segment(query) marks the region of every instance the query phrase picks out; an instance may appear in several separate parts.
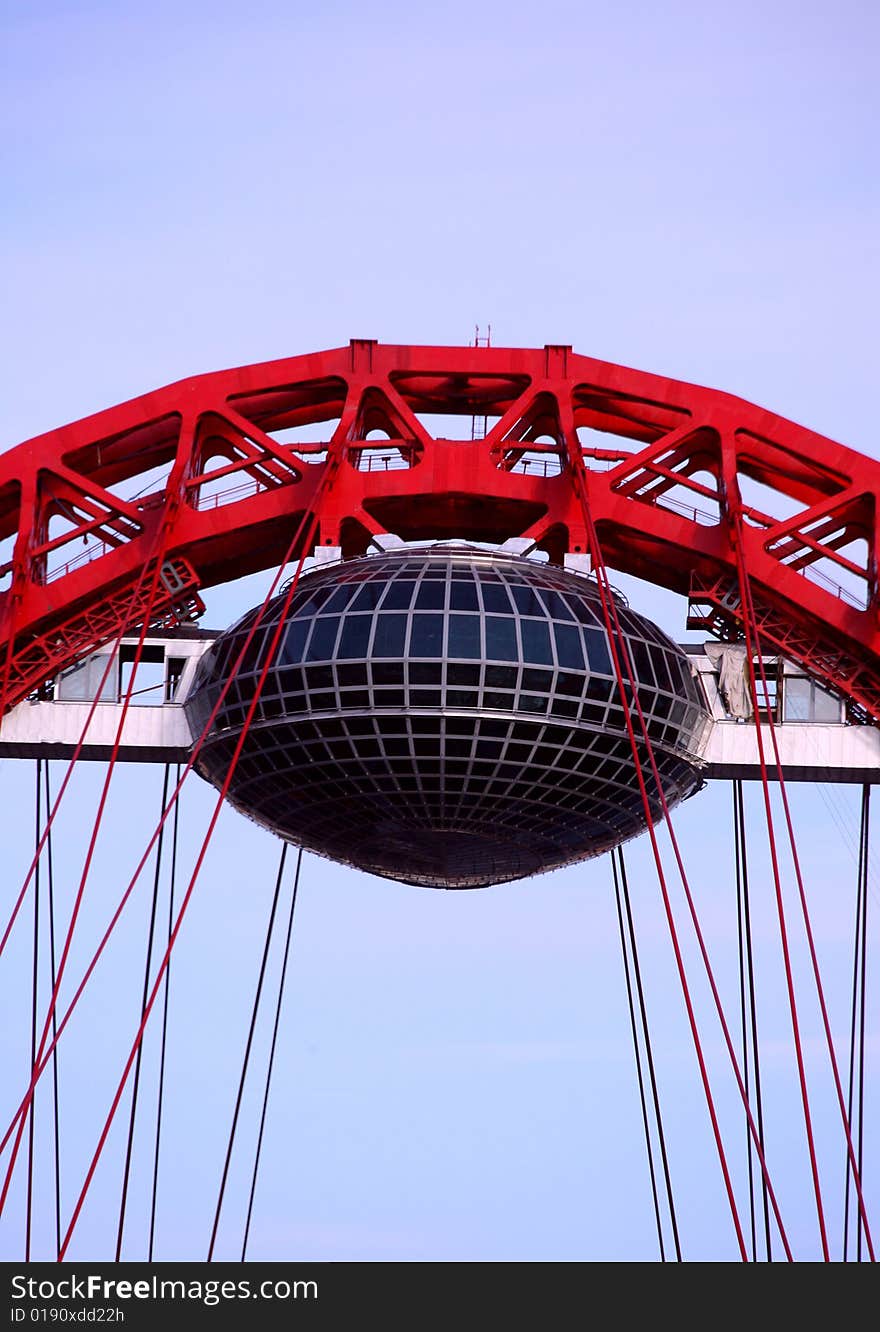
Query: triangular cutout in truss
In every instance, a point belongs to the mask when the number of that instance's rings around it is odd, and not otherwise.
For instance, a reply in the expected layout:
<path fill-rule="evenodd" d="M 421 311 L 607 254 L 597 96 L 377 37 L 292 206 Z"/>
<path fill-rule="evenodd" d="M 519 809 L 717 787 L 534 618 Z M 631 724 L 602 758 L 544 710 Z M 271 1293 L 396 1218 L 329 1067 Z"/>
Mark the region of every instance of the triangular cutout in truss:
<path fill-rule="evenodd" d="M 13 571 L 15 566 L 15 553 L 19 538 L 21 515 L 21 486 L 16 480 L 0 487 L 0 593 L 6 591 L 11 584 Z"/>
<path fill-rule="evenodd" d="M 210 412 L 201 419 L 196 436 L 191 474 L 187 481 L 187 489 L 196 508 L 209 507 L 243 497 L 247 493 L 257 493 L 298 482 L 302 476 L 302 464 L 289 447 L 278 442 L 230 409 L 227 413 Z"/>
<path fill-rule="evenodd" d="M 824 587 L 842 600 L 862 609 L 869 603 L 874 565 L 875 500 L 872 494 L 836 496 L 804 509 L 792 518 L 776 523 L 766 530 L 764 548 L 779 563 Z"/>
<path fill-rule="evenodd" d="M 836 468 L 834 457 L 807 457 L 753 431 L 737 430 L 735 437 L 737 476 L 744 524 L 760 533 L 765 552 L 784 567 L 803 576 L 846 604 L 863 610 L 873 598 L 876 578 L 875 561 L 876 498 L 874 492 L 858 479 Z"/>
<path fill-rule="evenodd" d="M 559 475 L 565 464 L 565 438 L 557 399 L 551 393 L 539 392 L 521 408 L 508 413 L 488 435 L 490 446 L 499 470 L 544 477 Z"/>
<path fill-rule="evenodd" d="M 142 534 L 143 525 L 136 505 L 120 499 L 83 476 L 63 469 L 53 470 L 44 467 L 40 473 L 34 530 L 42 537 L 30 550 L 31 558 L 39 560 L 77 540 L 83 541 L 93 556 L 96 547 L 103 549 L 120 546 Z"/>
<path fill-rule="evenodd" d="M 703 525 L 718 524 L 721 516 L 721 451 L 719 439 L 713 430 L 688 426 L 673 431 L 615 467 L 609 475 L 612 490 L 630 499 L 655 507 L 668 509 Z"/>
<path fill-rule="evenodd" d="M 347 439 L 347 459 L 356 469 L 362 471 L 383 471 L 407 469 L 417 465 L 432 440 L 416 416 L 395 390 L 386 391 L 370 385 L 362 395 Z"/>

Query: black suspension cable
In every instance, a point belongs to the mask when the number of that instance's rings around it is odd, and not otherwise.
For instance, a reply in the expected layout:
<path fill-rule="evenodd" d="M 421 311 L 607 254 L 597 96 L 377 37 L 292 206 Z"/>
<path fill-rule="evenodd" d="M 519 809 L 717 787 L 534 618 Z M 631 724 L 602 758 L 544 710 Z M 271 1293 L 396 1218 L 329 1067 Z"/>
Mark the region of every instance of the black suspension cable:
<path fill-rule="evenodd" d="M 41 806 L 41 759 L 36 759 L 35 805 L 35 850 L 38 856 L 35 867 L 34 882 L 33 946 L 32 967 L 32 999 L 31 1054 L 30 1058 L 31 1078 L 36 1062 L 37 1030 L 39 937 L 40 867 L 39 855 L 42 817 Z M 31 1099 L 28 1115 L 27 1192 L 26 1203 L 25 1261 L 30 1261 L 31 1249 L 35 1115 L 35 1100 Z"/>
<path fill-rule="evenodd" d="M 57 1043 L 57 1012 L 53 1007 L 52 1018 L 52 1038 L 54 1147 L 54 1172 L 56 1255 L 60 1253 L 61 1245 L 60 1133 L 58 1060 Z M 51 825 L 47 828 L 44 852 L 47 862 L 48 907 L 49 927 L 51 993 L 55 993 L 56 973 L 56 954 L 54 890 L 53 831 Z M 47 815 L 52 808 L 50 785 L 50 763 L 47 758 L 44 767 L 44 790 Z"/>
<path fill-rule="evenodd" d="M 870 785 L 865 785 L 865 817 L 862 902 L 862 946 L 860 988 L 860 1024 L 859 1047 L 858 1106 L 859 1125 L 857 1149 L 857 1165 L 859 1182 L 863 1179 L 863 1147 L 865 1064 L 866 984 L 867 935 L 867 914 L 869 871 L 870 825 Z M 864 1217 L 860 1208 L 857 1215 L 857 1261 L 862 1262 L 862 1248 L 865 1231 Z"/>
<path fill-rule="evenodd" d="M 260 1160 L 270 1089 L 288 962 L 303 852 L 301 847 L 298 852 L 281 971 L 267 1070 L 255 1156 L 241 1254 L 241 1262 L 245 1261 Z"/>
<path fill-rule="evenodd" d="M 622 847 L 617 849 L 624 903 L 626 912 L 633 967 L 651 1088 L 653 1105 L 663 1168 L 665 1188 L 677 1262 L 683 1261 L 664 1130 L 642 979 L 624 855 Z"/>
<path fill-rule="evenodd" d="M 171 959 L 169 955 L 164 979 L 163 1012 L 160 1052 L 156 1122 L 151 1197 L 148 1261 L 153 1262 L 155 1234 L 160 1147 L 165 1071 L 171 967 Z M 180 800 L 179 792 L 174 804 L 172 832 L 167 937 L 167 946 L 170 950 L 173 930 L 178 843 L 179 810 Z M 180 763 L 175 770 L 175 790 L 180 786 Z"/>
<path fill-rule="evenodd" d="M 854 933 L 853 973 L 847 1109 L 847 1117 L 852 1131 L 854 1093 L 857 1097 L 858 1128 L 857 1143 L 857 1166 L 861 1180 L 863 1139 L 862 1122 L 864 1072 L 865 974 L 869 837 L 870 786 L 864 783 L 862 789 L 857 876 L 856 911 Z M 851 1163 L 847 1152 L 845 1187 L 843 1250 L 843 1262 L 848 1260 Z M 862 1221 L 860 1211 L 857 1217 L 857 1261 L 861 1261 Z M 859 1071 L 857 1092 L 853 1092 L 856 1081 L 857 1049 Z"/>
<path fill-rule="evenodd" d="M 753 947 L 752 939 L 750 895 L 743 785 L 738 781 L 739 795 L 736 825 L 736 838 L 742 887 L 742 899 L 748 1002 L 750 1017 L 752 1066 L 754 1074 L 755 1101 L 758 1137 L 762 1156 L 766 1162 L 766 1157 L 757 1016 Z M 767 1173 L 761 1169 L 762 1207 L 767 1262 L 772 1262 L 772 1251 Z"/>
<path fill-rule="evenodd" d="M 635 1005 L 630 972 L 630 964 L 624 925 L 620 886 L 616 860 L 612 853 L 611 860 L 622 955 L 639 1092 L 649 1169 L 652 1195 L 661 1261 L 667 1262 L 665 1250 L 651 1134 L 650 1130 L 636 1021 Z"/>
<path fill-rule="evenodd" d="M 746 1102 L 751 1106 L 750 1069 L 746 999 L 746 974 L 744 939 L 741 849 L 738 828 L 738 802 L 742 797 L 741 781 L 735 779 L 732 783 L 733 802 L 736 900 L 741 1029 L 742 1063 Z M 757 1262 L 757 1243 L 754 1186 L 753 1147 L 749 1123 L 746 1115 L 745 1129 L 746 1133 L 747 1163 L 752 1261 Z"/>
<path fill-rule="evenodd" d="M 858 856 L 852 980 L 851 1021 L 849 1056 L 847 1114 L 848 1121 L 852 1126 L 856 1055 L 856 1047 L 860 961 L 863 862 L 864 854 L 865 793 L 867 788 L 864 784 L 862 788 Z M 847 1152 L 845 1163 L 845 1191 L 843 1237 L 843 1262 L 848 1261 L 851 1164 Z"/>
<path fill-rule="evenodd" d="M 139 1042 L 134 1071 L 131 1107 L 118 1221 L 115 1261 L 120 1263 L 133 1148 L 143 1047 L 143 1042 Z M 152 900 L 144 974 L 140 1020 L 143 1021 L 149 994 L 152 957 L 160 882 L 165 824 L 161 822 L 157 845 Z M 160 815 L 164 811 L 167 800 L 170 774 L 170 763 L 165 765 Z"/>
<path fill-rule="evenodd" d="M 283 843 L 265 941 L 248 1034 L 243 1058 L 240 1078 L 228 1142 L 207 1257 L 208 1262 L 212 1261 L 239 1116 L 265 975 L 282 881 L 288 843 Z"/>

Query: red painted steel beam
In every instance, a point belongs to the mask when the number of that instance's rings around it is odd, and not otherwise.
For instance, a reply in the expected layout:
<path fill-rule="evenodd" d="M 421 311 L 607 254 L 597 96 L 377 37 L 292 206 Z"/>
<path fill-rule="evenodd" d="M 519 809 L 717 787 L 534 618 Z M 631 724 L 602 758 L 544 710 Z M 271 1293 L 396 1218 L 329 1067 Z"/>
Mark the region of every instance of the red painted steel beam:
<path fill-rule="evenodd" d="M 393 532 L 408 540 L 454 537 L 491 542 L 526 535 L 555 560 L 585 547 L 583 519 L 567 461 L 572 440 L 587 468 L 591 510 L 609 566 L 694 597 L 706 609 L 701 622 L 734 636 L 741 630 L 733 533 L 741 529 L 746 563 L 768 638 L 849 699 L 863 715 L 880 718 L 880 652 L 876 558 L 880 463 L 728 394 L 579 356 L 566 347 L 535 349 L 385 346 L 360 339 L 343 348 L 193 377 L 30 440 L 0 456 L 0 538 L 10 550 L 0 570 L 0 659 L 10 706 L 32 688 L 42 642 L 57 645 L 45 662 L 45 679 L 58 670 L 65 640 L 81 642 L 68 626 L 117 620 L 163 522 L 171 524 L 166 556 L 193 571 L 193 584 L 210 586 L 277 563 L 314 495 L 324 469 L 322 446 L 333 437 L 345 444 L 345 461 L 323 507 L 319 542 L 359 554 L 375 533 Z M 861 575 L 865 605 L 857 605 L 833 580 L 855 583 Z M 822 584 L 807 576 L 818 559 L 833 579 Z M 489 418 L 486 438 L 473 439 L 472 418 Z M 25 682 L 17 664 L 26 657 L 30 671 Z"/>

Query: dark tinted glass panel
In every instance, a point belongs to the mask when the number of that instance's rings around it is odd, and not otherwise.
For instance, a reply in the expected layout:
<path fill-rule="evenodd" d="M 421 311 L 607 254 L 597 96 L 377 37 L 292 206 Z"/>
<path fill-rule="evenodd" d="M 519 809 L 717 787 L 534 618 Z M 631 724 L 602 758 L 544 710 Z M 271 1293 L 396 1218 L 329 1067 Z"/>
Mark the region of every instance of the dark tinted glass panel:
<path fill-rule="evenodd" d="M 307 636 L 312 623 L 310 619 L 301 620 L 297 619 L 290 624 L 280 646 L 277 660 L 279 664 L 294 664 L 302 661 Z"/>
<path fill-rule="evenodd" d="M 488 614 L 502 614 L 509 615 L 511 611 L 510 602 L 506 588 L 502 585 L 494 583 L 481 582 L 481 591 L 484 607 Z"/>
<path fill-rule="evenodd" d="M 667 660 L 667 665 L 669 669 L 674 691 L 686 694 L 686 687 L 684 681 L 684 665 L 679 657 L 669 653 Z"/>
<path fill-rule="evenodd" d="M 630 651 L 637 678 L 640 682 L 653 686 L 655 682 L 653 672 L 651 668 L 649 651 L 647 645 L 640 640 L 634 639 L 629 642 Z"/>
<path fill-rule="evenodd" d="M 489 719 L 479 725 L 479 734 L 487 736 L 506 738 L 508 734 L 509 728 L 508 723 Z"/>
<path fill-rule="evenodd" d="M 486 630 L 486 655 L 488 659 L 497 659 L 509 661 L 516 661 L 519 657 L 516 632 L 516 622 L 511 616 L 501 617 L 487 615 L 485 620 Z"/>
<path fill-rule="evenodd" d="M 349 690 L 340 695 L 341 706 L 349 708 L 366 708 L 370 707 L 370 694 L 365 690 Z"/>
<path fill-rule="evenodd" d="M 555 619 L 572 620 L 573 616 L 563 597 L 557 592 L 541 588 L 540 596 L 546 605 L 550 615 Z"/>
<path fill-rule="evenodd" d="M 373 655 L 379 657 L 392 657 L 399 658 L 404 656 L 407 618 L 404 614 L 390 614 L 383 612 L 376 617 L 375 636 L 373 646 Z"/>
<path fill-rule="evenodd" d="M 585 692 L 590 698 L 607 700 L 611 694 L 612 682 L 607 678 L 600 676 L 598 673 L 590 675 Z M 616 683 L 614 687 L 616 697 Z"/>
<path fill-rule="evenodd" d="M 685 689 L 687 697 L 692 701 L 699 704 L 703 701 L 700 687 L 698 681 L 692 673 L 689 664 L 688 669 L 684 671 Z M 826 715 L 830 715 L 831 708 L 826 709 Z M 818 714 L 816 719 L 821 719 Z"/>
<path fill-rule="evenodd" d="M 557 658 L 560 666 L 575 669 L 584 668 L 581 638 L 579 633 L 574 625 L 570 625 L 555 623 L 554 628 L 557 650 Z"/>
<path fill-rule="evenodd" d="M 403 680 L 403 666 L 398 662 L 385 662 L 373 661 L 371 665 L 371 672 L 374 683 L 380 685 L 388 685 L 401 684 Z M 375 648 L 373 654 L 375 657 Z"/>
<path fill-rule="evenodd" d="M 451 658 L 469 658 L 478 659 L 482 656 L 480 627 L 481 623 L 479 615 L 450 614 L 449 619 L 449 635 L 447 656 Z"/>
<path fill-rule="evenodd" d="M 224 675 L 235 662 L 240 647 L 239 634 L 231 635 L 226 642 L 222 641 L 208 651 L 197 668 L 196 687 L 201 686 L 202 682 L 210 677 L 217 679 Z"/>
<path fill-rule="evenodd" d="M 353 601 L 351 609 L 355 611 L 371 611 L 377 609 L 383 590 L 383 585 L 375 580 L 362 584 Z"/>
<path fill-rule="evenodd" d="M 382 610 L 399 609 L 409 609 L 415 584 L 408 580 L 396 580 L 388 585 L 382 605 Z"/>
<path fill-rule="evenodd" d="M 410 752 L 410 744 L 408 738 L 404 736 L 399 737 L 390 736 L 383 738 L 383 745 L 387 754 L 394 757 L 409 756 Z"/>
<path fill-rule="evenodd" d="M 542 621 L 522 620 L 521 625 L 523 640 L 523 656 L 525 661 L 540 663 L 553 664 L 548 622 Z"/>
<path fill-rule="evenodd" d="M 364 614 L 359 615 L 350 613 L 344 619 L 336 656 L 342 658 L 365 658 L 367 654 L 373 619 L 370 615 Z"/>
<path fill-rule="evenodd" d="M 479 610 L 476 585 L 471 579 L 467 581 L 453 581 L 451 586 L 450 601 L 451 610 L 468 611 L 474 611 Z"/>
<path fill-rule="evenodd" d="M 590 670 L 605 675 L 612 675 L 612 664 L 606 636 L 603 631 L 596 629 L 584 629 L 584 636 Z"/>
<path fill-rule="evenodd" d="M 258 659 L 262 654 L 267 632 L 265 628 L 260 628 L 255 633 L 250 643 L 247 645 L 247 634 L 240 635 L 240 641 L 236 642 L 231 664 L 233 669 L 241 654 L 241 664 L 238 668 L 238 673 L 243 674 L 256 671 Z"/>
<path fill-rule="evenodd" d="M 334 679 L 332 667 L 327 666 L 309 668 L 306 672 L 306 678 L 309 689 L 327 689 L 334 687 Z"/>
<path fill-rule="evenodd" d="M 355 589 L 350 586 L 344 586 L 338 588 L 322 608 L 320 613 L 340 612 L 346 608 L 353 595 Z"/>
<path fill-rule="evenodd" d="M 445 582 L 433 581 L 423 581 L 419 586 L 415 603 L 416 609 L 427 610 L 443 609 L 445 602 L 446 587 Z"/>
<path fill-rule="evenodd" d="M 588 604 L 572 597 L 569 601 L 575 617 L 582 623 L 586 625 L 596 625 L 596 617 Z"/>
<path fill-rule="evenodd" d="M 545 610 L 535 590 L 530 587 L 516 585 L 511 588 L 514 601 L 521 615 L 545 617 Z"/>
<path fill-rule="evenodd" d="M 576 717 L 578 714 L 579 704 L 575 699 L 570 700 L 554 697 L 552 701 L 552 706 L 554 713 L 567 717 Z"/>
<path fill-rule="evenodd" d="M 484 696 L 483 702 L 485 707 L 494 710 L 512 710 L 514 703 L 514 695 L 500 692 L 487 690 Z"/>
<path fill-rule="evenodd" d="M 410 655 L 414 657 L 437 656 L 442 656 L 444 616 L 432 614 L 414 614 L 412 621 L 412 626 L 410 640 Z"/>
<path fill-rule="evenodd" d="M 278 672 L 278 680 L 281 691 L 285 693 L 301 692 L 304 686 L 303 679 L 303 671 L 295 669 L 288 668 Z"/>
<path fill-rule="evenodd" d="M 441 695 L 439 690 L 417 688 L 410 689 L 410 702 L 412 706 L 421 707 L 439 707 L 441 704 Z"/>
<path fill-rule="evenodd" d="M 486 665 L 485 674 L 486 688 L 499 688 L 512 690 L 516 688 L 519 671 L 515 667 L 494 665 Z"/>
<path fill-rule="evenodd" d="M 332 593 L 332 588 L 328 587 L 320 587 L 313 592 L 304 604 L 304 608 L 307 606 L 309 610 L 313 612 L 324 605 Z"/>
<path fill-rule="evenodd" d="M 366 685 L 367 681 L 367 669 L 365 664 L 337 665 L 337 678 L 340 686 Z"/>
<path fill-rule="evenodd" d="M 455 663 L 450 663 L 447 668 L 447 679 L 449 684 L 456 685 L 478 685 L 480 680 L 480 667 Z"/>
<path fill-rule="evenodd" d="M 408 676 L 410 684 L 441 684 L 443 666 L 439 663 L 425 662 L 410 662 L 408 668 Z"/>
<path fill-rule="evenodd" d="M 335 641 L 339 624 L 338 617 L 332 616 L 330 617 L 320 617 L 314 621 L 314 629 L 309 642 L 308 655 L 307 659 L 311 661 L 329 659 L 333 658 Z"/>
<path fill-rule="evenodd" d="M 671 692 L 672 686 L 666 659 L 666 654 L 661 650 L 655 650 L 652 657 L 657 679 L 657 684 L 660 689 Z"/>

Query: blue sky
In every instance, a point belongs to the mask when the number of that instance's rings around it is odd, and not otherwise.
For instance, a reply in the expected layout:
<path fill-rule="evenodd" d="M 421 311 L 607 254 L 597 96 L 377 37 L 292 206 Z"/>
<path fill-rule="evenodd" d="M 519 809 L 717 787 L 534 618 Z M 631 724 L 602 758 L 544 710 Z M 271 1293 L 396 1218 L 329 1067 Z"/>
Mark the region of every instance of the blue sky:
<path fill-rule="evenodd" d="M 438 12 L 401 4 L 7 4 L 3 8 L 2 170 L 4 446 L 191 373 L 338 345 L 357 335 L 390 342 L 465 343 L 480 322 L 501 346 L 566 342 L 591 355 L 730 390 L 874 455 L 878 261 L 876 8 L 865 3 L 707 5 L 451 3 Z M 655 1251 L 607 863 L 582 866 L 531 882 L 461 896 L 422 892 L 306 861 L 295 955 L 251 1251 L 254 1257 L 571 1260 L 652 1257 Z M 160 1208 L 160 1257 L 204 1252 L 277 849 L 231 811 L 224 819 L 183 935 L 174 985 L 173 1103 Z M 685 1250 L 690 1257 L 735 1256 L 643 838 L 632 850 L 649 983 L 653 988 Z M 74 1195 L 134 1025 L 146 906 L 143 895 L 63 1055 L 67 1199 Z M 855 793 L 795 792 L 809 858 L 811 898 L 835 995 L 835 1030 L 844 1033 L 854 862 L 837 822 L 854 835 Z M 770 915 L 760 928 L 770 1081 L 776 1080 L 773 1145 L 801 1254 L 817 1253 Z M 708 790 L 680 811 L 695 883 L 730 1003 L 735 998 L 728 792 Z M 122 771 L 83 922 L 82 954 L 146 836 L 162 775 Z M 71 1255 L 104 1253 L 119 1176 L 119 1137 L 113 1139 Z M 98 775 L 82 773 L 68 809 L 62 892 L 73 891 Z M 25 929 L 16 962 L 1 979 L 6 1050 L 23 1068 Z M 839 1211 L 844 1169 L 819 1052 L 814 1073 L 832 1209 Z M 30 819 L 29 765 L 3 764 L 0 785 L 11 827 Z M 220 626 L 263 595 L 260 579 L 212 594 L 207 622 Z M 681 635 L 684 607 L 643 588 L 635 605 Z M 146 1176 L 139 1156 L 132 1202 L 131 1257 L 141 1257 Z M 187 784 L 190 855 L 209 814 L 210 793 Z M 0 1255 L 18 1256 L 22 1218 L 18 1193 L 0 1228 Z M 240 1234 L 242 1165 L 232 1184 L 224 1253 Z M 9 844 L 7 890 L 17 887 L 26 848 Z M 741 1133 L 716 1050 L 727 1132 Z M 40 1167 L 40 1216 L 48 1217 L 50 1175 Z M 873 1027 L 871 1078 L 876 1096 L 877 1028 Z"/>

